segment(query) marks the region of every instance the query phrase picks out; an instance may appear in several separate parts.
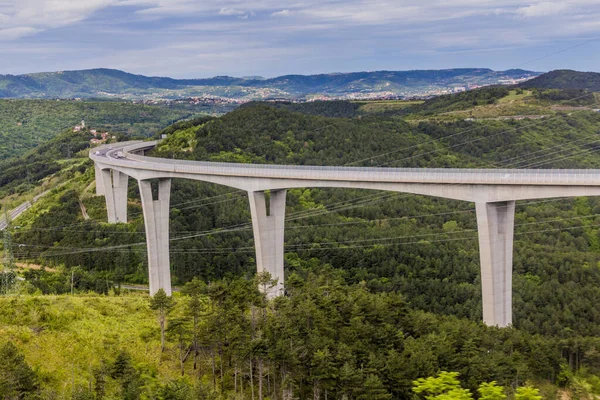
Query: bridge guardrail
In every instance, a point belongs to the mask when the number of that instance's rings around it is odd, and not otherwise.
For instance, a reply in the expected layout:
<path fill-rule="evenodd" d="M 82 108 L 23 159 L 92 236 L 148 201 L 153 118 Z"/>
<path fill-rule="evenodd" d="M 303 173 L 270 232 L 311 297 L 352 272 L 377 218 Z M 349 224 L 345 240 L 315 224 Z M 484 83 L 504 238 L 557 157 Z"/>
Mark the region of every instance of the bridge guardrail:
<path fill-rule="evenodd" d="M 600 170 L 588 170 L 566 169 L 562 170 L 546 169 L 469 169 L 391 168 L 369 167 L 272 165 L 274 164 L 243 164 L 184 160 L 162 159 L 134 154 L 134 152 L 155 147 L 158 142 L 126 142 L 111 152 L 121 149 L 126 158 L 120 159 L 90 155 L 94 159 L 103 164 L 163 172 L 208 175 L 231 176 L 277 179 L 309 179 L 342 181 L 365 181 L 399 183 L 487 184 L 576 185 L 600 185 Z"/>

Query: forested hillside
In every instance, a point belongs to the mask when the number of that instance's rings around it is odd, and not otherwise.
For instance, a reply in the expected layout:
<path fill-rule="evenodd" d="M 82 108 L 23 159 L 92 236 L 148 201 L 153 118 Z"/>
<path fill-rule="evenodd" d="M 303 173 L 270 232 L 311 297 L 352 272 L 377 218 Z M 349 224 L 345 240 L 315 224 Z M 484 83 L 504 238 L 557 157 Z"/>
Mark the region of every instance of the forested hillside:
<path fill-rule="evenodd" d="M 296 398 L 411 399 L 412 380 L 435 375 L 441 370 L 460 372 L 461 385 L 475 393 L 480 384 L 496 380 L 511 397 L 527 380 L 543 389 L 544 398 L 584 398 L 599 393 L 600 314 L 593 299 L 600 297 L 600 201 L 595 198 L 533 200 L 517 202 L 514 254 L 514 328 L 504 329 L 482 327 L 478 244 L 473 204 L 421 196 L 346 189 L 294 189 L 288 191 L 285 241 L 286 251 L 287 297 L 266 304 L 256 291 L 254 251 L 246 193 L 214 185 L 176 179 L 171 196 L 171 262 L 173 283 L 187 286 L 167 320 L 170 327 L 163 366 L 148 360 L 148 353 L 158 357 L 158 323 L 144 338 L 148 351 L 136 338 L 130 347 L 122 331 L 113 340 L 114 350 L 98 350 L 91 369 L 69 386 L 88 393 L 103 378 L 109 393 L 150 393 L 158 399 L 168 386 L 183 398 L 227 398 L 225 394 L 262 392 L 265 398 Z M 599 168 L 600 119 L 595 93 L 494 88 L 393 108 L 365 103 L 324 103 L 302 106 L 287 104 L 251 104 L 219 118 L 201 118 L 177 124 L 161 132 L 169 135 L 152 155 L 160 157 L 231 162 L 399 167 L 512 168 Z M 91 291 L 112 295 L 126 284 L 147 282 L 143 220 L 135 181 L 129 183 L 129 224 L 107 225 L 103 198 L 93 195 L 93 169 L 84 161 L 64 174 L 65 185 L 54 190 L 21 219 L 12 236 L 16 257 L 57 269 L 24 272 L 23 292 L 49 295 Z M 59 329 L 50 315 L 15 318 L 10 304 L 1 303 L 0 314 L 12 333 L 31 365 L 40 365 L 33 353 L 34 342 Z M 0 183 L 0 193 L 13 193 L 52 178 L 48 175 L 26 181 L 23 176 Z M 20 326 L 32 328 L 43 326 L 41 338 L 28 341 Z M 59 149 L 68 135 L 49 143 L 49 149 Z M 185 377 L 175 382 L 181 355 Z M 153 316 L 140 304 L 140 322 Z M 195 348 L 199 348 L 197 370 L 193 368 Z M 83 219 L 81 204 L 85 206 L 91 219 Z M 73 315 L 85 327 L 87 317 Z M 45 387 L 60 386 L 46 378 Z M 202 345 L 193 346 L 195 331 Z M 77 360 L 74 369 L 84 369 Z"/>
<path fill-rule="evenodd" d="M 579 89 L 596 91 L 600 91 L 600 73 L 594 72 L 583 72 L 571 70 L 556 70 L 541 75 L 535 78 L 520 84 L 520 87 L 528 88 L 549 89 Z"/>
<path fill-rule="evenodd" d="M 59 101 L 37 100 L 0 100 L 0 160 L 19 155 L 36 146 L 47 141 L 54 136 L 68 128 L 72 128 L 84 119 L 88 127 L 99 130 L 107 130 L 115 134 L 119 133 L 143 138 L 151 136 L 157 131 L 178 120 L 191 117 L 200 113 L 210 111 L 208 107 L 181 105 L 167 105 L 155 106 L 114 101 L 86 101 L 64 100 Z"/>
<path fill-rule="evenodd" d="M 583 342 L 533 335 L 514 329 L 489 328 L 475 322 L 418 311 L 399 293 L 371 291 L 365 284 L 347 284 L 340 271 L 315 265 L 310 271 L 288 275 L 288 296 L 267 303 L 258 291 L 255 280 L 239 278 L 205 284 L 196 280 L 189 283 L 173 299 L 150 302 L 146 295 L 127 294 L 63 296 L 27 296 L 0 298 L 0 394 L 27 394 L 33 398 L 115 399 L 286 399 L 292 398 L 401 399 L 412 398 L 413 381 L 417 378 L 435 375 L 441 370 L 458 371 L 464 388 L 474 392 L 483 383 L 495 381 L 501 391 L 512 396 L 525 385 L 537 384 L 546 398 L 569 398 L 569 394 L 599 389 L 600 380 L 593 375 L 600 366 L 593 355 L 580 360 L 589 370 L 573 374 L 561 352 L 598 346 L 597 337 Z M 163 310 L 168 322 L 166 348 L 161 350 L 161 334 L 157 320 Z M 556 379 L 569 389 L 560 389 L 547 383 Z M 34 282 L 39 273 L 26 274 Z"/>

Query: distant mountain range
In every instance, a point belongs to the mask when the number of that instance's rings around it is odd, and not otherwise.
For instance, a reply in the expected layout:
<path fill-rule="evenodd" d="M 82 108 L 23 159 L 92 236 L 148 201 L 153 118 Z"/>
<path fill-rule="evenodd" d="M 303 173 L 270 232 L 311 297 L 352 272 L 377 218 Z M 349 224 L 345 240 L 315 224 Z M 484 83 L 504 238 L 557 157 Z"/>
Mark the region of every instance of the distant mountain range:
<path fill-rule="evenodd" d="M 111 69 L 97 69 L 27 74 L 23 75 L 0 75 L 0 98 L 93 98 L 158 99 L 177 99 L 193 97 L 203 97 L 231 101 L 263 100 L 272 98 L 309 100 L 313 99 L 342 98 L 349 99 L 426 96 L 462 91 L 485 85 L 500 84 L 515 84 L 538 76 L 542 73 L 517 69 L 499 71 L 483 68 L 463 68 L 459 69 L 357 72 L 310 75 L 287 75 L 274 78 L 250 77 L 241 78 L 222 76 L 205 79 L 176 79 L 165 77 L 148 77 Z"/>

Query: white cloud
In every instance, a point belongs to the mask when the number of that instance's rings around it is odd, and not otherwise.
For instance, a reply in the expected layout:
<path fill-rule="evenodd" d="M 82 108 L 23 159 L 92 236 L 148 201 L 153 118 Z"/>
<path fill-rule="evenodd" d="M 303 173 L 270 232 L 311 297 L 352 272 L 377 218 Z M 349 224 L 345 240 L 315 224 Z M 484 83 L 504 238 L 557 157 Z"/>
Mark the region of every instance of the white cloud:
<path fill-rule="evenodd" d="M 69 25 L 84 20 L 97 11 L 108 6 L 116 4 L 119 0 L 10 0 L 1 5 L 0 23 L 2 22 L 2 32 L 0 35 L 0 39 L 5 40 L 12 40 L 37 33 L 49 28 L 55 28 Z"/>
<path fill-rule="evenodd" d="M 80 61 L 75 57 L 44 55 L 43 64 L 57 66 L 69 59 L 69 68 L 92 66 L 96 63 L 151 74 L 198 76 L 192 68 L 204 68 L 199 75 L 229 73 L 269 75 L 278 72 L 297 72 L 379 68 L 398 69 L 403 62 L 405 67 L 424 67 L 426 62 L 411 64 L 410 57 L 440 57 L 436 65 L 452 66 L 449 62 L 468 63 L 477 56 L 482 61 L 473 63 L 483 66 L 500 51 L 507 51 L 499 58 L 508 59 L 510 48 L 544 46 L 542 54 L 558 49 L 600 34 L 600 0 L 356 0 L 0 0 L 0 41 L 7 44 L 16 39 L 24 38 L 13 44 L 40 48 L 44 44 L 74 49 L 93 48 L 95 54 L 103 54 L 102 58 Z M 198 36 L 207 42 L 218 43 L 221 48 L 200 48 L 197 44 Z M 452 55 L 462 52 L 474 54 L 472 59 L 451 59 Z M 20 64 L 30 69 L 34 62 L 24 57 Z M 12 69 L 9 59 L 0 60 L 0 67 Z M 169 58 L 159 62 L 165 53 L 179 61 L 171 63 Z M 74 25 L 81 21 L 86 21 L 86 30 Z M 230 48 L 226 43 L 239 43 L 240 47 Z M 239 62 L 241 55 L 255 59 Z M 192 44 L 190 51 L 176 50 Z M 104 18 L 103 8 L 111 17 L 110 21 Z M 46 64 L 46 58 L 54 60 L 55 64 Z M 34 40 L 26 37 L 38 34 Z M 301 48 L 302 52 L 289 53 Z M 52 33 L 52 28 L 62 28 Z"/>
<path fill-rule="evenodd" d="M 561 14 L 566 11 L 569 6 L 566 2 L 552 2 L 546 1 L 544 2 L 540 2 L 535 4 L 531 4 L 525 7 L 521 7 L 516 10 L 517 14 L 522 16 L 531 18 L 534 17 L 543 17 Z"/>
<path fill-rule="evenodd" d="M 155 48 L 118 52 L 96 59 L 87 59 L 85 67 L 95 66 L 99 62 L 106 64 L 113 68 L 149 75 L 160 75 L 184 77 L 202 77 L 229 74 L 239 76 L 258 73 L 266 65 L 277 65 L 289 59 L 295 60 L 309 56 L 315 50 L 310 46 L 302 46 L 294 47 L 273 45 L 267 46 L 260 40 L 244 40 L 234 35 L 224 35 L 212 41 L 191 41 L 184 44 L 178 44 L 159 46 Z"/>
<path fill-rule="evenodd" d="M 291 15 L 291 13 L 289 9 L 285 9 L 283 10 L 271 13 L 272 16 L 275 17 L 287 17 Z"/>
<path fill-rule="evenodd" d="M 221 8 L 219 11 L 219 15 L 230 16 L 236 16 L 240 19 L 248 19 L 249 17 L 253 17 L 256 15 L 255 12 L 251 11 L 245 11 L 233 8 Z"/>
<path fill-rule="evenodd" d="M 247 14 L 244 11 L 232 8 L 228 8 L 224 7 L 219 10 L 219 14 L 221 15 L 232 16 L 238 16 Z"/>
<path fill-rule="evenodd" d="M 0 29 L 0 40 L 12 40 L 27 36 L 29 36 L 39 32 L 41 30 L 35 28 L 27 27 L 13 27 L 15 28 Z"/>

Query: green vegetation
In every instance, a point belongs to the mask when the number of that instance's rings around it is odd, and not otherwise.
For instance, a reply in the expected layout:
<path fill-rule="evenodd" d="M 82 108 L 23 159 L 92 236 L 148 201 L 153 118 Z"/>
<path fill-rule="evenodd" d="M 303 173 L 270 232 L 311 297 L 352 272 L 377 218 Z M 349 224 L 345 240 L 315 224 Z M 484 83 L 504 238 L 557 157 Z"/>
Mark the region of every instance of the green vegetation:
<path fill-rule="evenodd" d="M 288 190 L 286 232 L 286 296 L 267 303 L 256 289 L 258 281 L 269 283 L 266 277 L 256 277 L 252 233 L 245 192 L 192 181 L 174 180 L 171 202 L 171 257 L 173 282 L 183 290 L 172 299 L 159 295 L 152 303 L 145 297 L 126 293 L 125 283 L 147 283 L 144 231 L 137 186 L 130 181 L 128 224 L 107 225 L 103 198 L 93 195 L 93 168 L 85 159 L 47 161 L 64 156 L 64 144 L 71 143 L 75 153 L 79 142 L 68 131 L 12 163 L 12 174 L 0 184 L 0 195 L 27 196 L 45 183 L 55 188 L 20 219 L 12 231 L 16 257 L 55 268 L 22 271 L 16 296 L 0 298 L 0 345 L 13 342 L 33 372 L 31 393 L 58 397 L 103 398 L 253 398 L 315 398 L 364 399 L 441 398 L 453 390 L 464 398 L 515 399 L 584 399 L 600 395 L 600 317 L 594 299 L 600 297 L 600 201 L 596 197 L 517 202 L 514 261 L 514 327 L 503 330 L 481 325 L 481 301 L 476 223 L 472 204 L 422 196 L 343 189 L 298 189 Z M 491 88 L 467 95 L 458 95 L 398 109 L 364 112 L 363 103 L 312 103 L 301 107 L 294 104 L 250 104 L 220 118 L 204 117 L 178 123 L 158 133 L 168 135 L 153 155 L 167 158 L 258 163 L 417 167 L 600 168 L 597 152 L 600 115 L 591 102 L 577 103 L 587 92 Z M 452 387 L 414 392 L 412 382 L 435 383 L 441 371 L 454 371 Z M 543 119 L 499 118 L 526 106 L 545 112 Z M 33 159 L 57 172 L 18 175 L 19 167 L 32 164 Z M 92 219 L 83 220 L 80 201 Z M 75 346 L 75 355 L 69 358 L 62 352 Z"/>
<path fill-rule="evenodd" d="M 432 114 L 451 111 L 462 110 L 485 104 L 495 104 L 500 99 L 509 95 L 509 88 L 502 86 L 497 87 L 490 87 L 453 94 L 444 95 L 435 97 L 426 101 L 422 104 L 414 106 L 404 111 L 412 113 L 418 112 Z"/>
<path fill-rule="evenodd" d="M 21 394 L 37 395 L 42 398 L 146 399 L 249 398 L 303 398 L 396 399 L 411 398 L 411 392 L 423 393 L 427 399 L 469 399 L 471 393 L 480 393 L 488 399 L 497 399 L 502 392 L 514 399 L 537 399 L 535 389 L 526 389 L 530 381 L 542 390 L 543 398 L 555 398 L 558 389 L 543 383 L 567 368 L 560 351 L 570 346 L 568 340 L 531 335 L 519 330 L 491 328 L 468 320 L 442 316 L 415 310 L 408 299 L 397 293 L 373 292 L 363 283 L 349 284 L 340 273 L 328 267 L 315 267 L 288 275 L 288 295 L 269 302 L 257 291 L 258 280 L 239 278 L 211 282 L 207 285 L 197 279 L 189 283 L 173 299 L 149 300 L 146 294 L 53 296 L 25 295 L 0 298 L 0 352 L 8 355 L 0 359 L 0 365 L 11 365 L 0 370 L 0 388 L 3 383 Z M 561 394 L 573 394 L 584 382 L 590 389 L 582 395 L 598 394 L 592 372 L 600 371 L 596 359 L 586 358 L 587 371 L 562 382 Z M 165 315 L 165 347 L 161 351 L 161 333 L 153 309 L 159 303 L 168 302 L 169 313 Z M 596 337 L 581 349 L 589 351 L 599 345 Z M 446 369 L 458 372 L 425 379 Z M 448 393 L 461 393 L 462 397 L 448 397 Z M 459 372 L 462 386 L 456 378 Z"/>
<path fill-rule="evenodd" d="M 178 120 L 188 118 L 202 111 L 209 111 L 199 106 L 195 108 L 182 105 L 168 105 L 154 106 L 117 101 L 35 100 L 0 100 L 0 160 L 20 155 L 32 148 L 47 141 L 59 133 L 80 123 L 83 118 L 87 126 L 98 131 L 107 130 L 114 134 L 121 134 L 130 137 L 146 138 L 152 136 L 157 131 Z"/>
<path fill-rule="evenodd" d="M 474 399 L 470 390 L 462 388 L 458 379 L 459 373 L 455 372 L 449 373 L 442 370 L 437 377 L 421 378 L 413 382 L 413 391 L 418 394 L 423 394 L 426 400 L 465 400 Z M 505 389 L 500 386 L 494 381 L 481 383 L 477 390 L 480 400 L 499 400 L 506 399 Z M 521 386 L 516 389 L 514 397 L 517 400 L 542 400 L 539 389 L 527 386 Z"/>
<path fill-rule="evenodd" d="M 375 100 L 371 101 L 357 102 L 361 104 L 360 111 L 366 114 L 381 113 L 390 113 L 401 110 L 408 107 L 421 104 L 425 101 L 417 100 Z"/>
<path fill-rule="evenodd" d="M 315 115 L 319 116 L 345 118 L 360 117 L 372 114 L 396 114 L 400 111 L 412 106 L 419 105 L 424 101 L 388 100 L 358 101 L 345 101 L 337 100 L 335 101 L 318 101 L 298 103 L 286 102 L 269 102 L 269 106 L 309 115 Z M 251 102 L 243 105 L 239 108 L 253 107 L 262 104 L 259 102 Z"/>
<path fill-rule="evenodd" d="M 84 173 L 91 164 L 87 156 L 90 146 L 89 140 L 93 137 L 88 131 L 82 132 L 72 132 L 68 131 L 58 135 L 51 141 L 41 145 L 35 150 L 23 156 L 0 161 L 0 196 L 9 201 L 8 195 L 16 196 L 26 193 L 39 186 L 39 191 L 49 189 L 59 182 L 51 179 L 57 174 L 66 177 L 72 177 L 75 172 Z"/>
<path fill-rule="evenodd" d="M 350 118 L 358 115 L 363 103 L 343 101 L 316 101 L 312 102 L 295 103 L 289 102 L 277 102 L 269 103 L 269 106 L 280 109 L 285 109 L 293 112 L 297 112 L 309 115 L 315 115 L 327 117 L 331 117 Z M 239 108 L 250 108 L 263 104 L 259 102 L 251 102 L 243 105 Z"/>
<path fill-rule="evenodd" d="M 525 166 L 534 164 L 540 167 L 598 167 L 600 161 L 594 154 L 600 114 L 587 111 L 558 115 L 555 119 L 531 126 L 529 121 L 440 122 L 432 121 L 410 125 L 395 117 L 368 117 L 358 120 L 304 115 L 262 105 L 241 109 L 216 120 L 201 119 L 180 125 L 158 149 L 156 156 L 209 160 L 324 165 L 345 165 L 360 159 L 362 165 L 453 167 Z M 481 314 L 476 226 L 472 205 L 453 201 L 414 196 L 339 189 L 290 189 L 287 203 L 286 264 L 291 271 L 314 264 L 329 264 L 344 271 L 349 282 L 365 281 L 375 291 L 402 291 L 416 308 L 478 320 Z M 548 202 L 524 202 L 517 207 L 515 254 L 515 320 L 518 327 L 528 332 L 570 336 L 565 327 L 582 335 L 599 335 L 600 317 L 588 300 L 600 285 L 597 252 L 598 199 L 591 198 Z M 115 275 L 114 281 L 144 282 L 146 277 L 143 227 L 136 184 L 130 184 L 130 225 L 111 225 L 102 223 L 105 217 L 103 198 L 89 197 L 82 199 L 92 219 L 82 222 L 78 191 L 94 182 L 90 168 L 34 208 L 38 216 L 20 221 L 13 240 L 22 245 L 18 256 L 50 265 L 82 266 L 87 271 Z M 171 217 L 173 280 L 180 285 L 195 277 L 210 280 L 253 272 L 254 258 L 247 200 L 242 192 L 189 181 L 176 181 L 173 188 Z M 123 246 L 116 251 L 82 251 L 78 249 Z M 234 226 L 236 230 L 213 231 Z M 514 158 L 532 152 L 532 157 Z"/>
<path fill-rule="evenodd" d="M 38 390 L 38 384 L 35 373 L 25 361 L 23 356 L 18 349 L 13 343 L 9 342 L 3 345 L 0 349 L 0 393 L 4 399 L 21 398 L 31 398 L 30 394 L 35 394 Z"/>
<path fill-rule="evenodd" d="M 600 92 L 600 73 L 590 72 L 582 72 L 570 70 L 556 70 L 541 75 L 533 79 L 523 82 L 518 86 L 525 88 L 550 89 L 560 89 L 587 90 Z"/>

